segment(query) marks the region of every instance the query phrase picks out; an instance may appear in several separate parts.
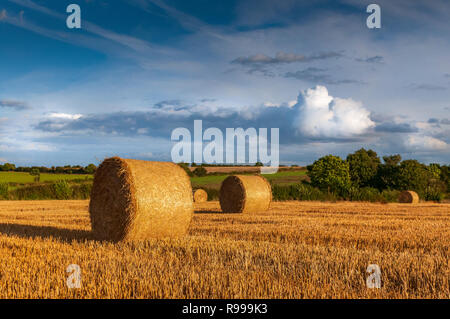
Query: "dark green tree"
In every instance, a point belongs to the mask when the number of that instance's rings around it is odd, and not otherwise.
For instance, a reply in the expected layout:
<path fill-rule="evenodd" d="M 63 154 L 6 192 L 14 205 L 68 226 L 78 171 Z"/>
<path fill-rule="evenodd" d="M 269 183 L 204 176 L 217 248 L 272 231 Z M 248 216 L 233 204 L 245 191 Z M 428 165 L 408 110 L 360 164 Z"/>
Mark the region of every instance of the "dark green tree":
<path fill-rule="evenodd" d="M 398 189 L 403 190 L 413 190 L 423 195 L 434 176 L 427 168 L 427 166 L 418 162 L 417 160 L 405 160 L 399 165 L 398 170 L 397 176 Z"/>
<path fill-rule="evenodd" d="M 89 165 L 85 167 L 85 171 L 87 174 L 91 174 L 95 173 L 95 172 L 97 168 L 94 164 L 90 163 L 92 164 L 89 164 Z"/>
<path fill-rule="evenodd" d="M 350 177 L 352 181 L 355 186 L 360 187 L 373 186 L 375 177 L 377 173 L 379 165 L 381 163 L 377 153 L 372 150 L 366 150 L 362 147 L 361 149 L 352 154 L 349 154 L 346 159 L 349 165 Z"/>
<path fill-rule="evenodd" d="M 8 163 L 4 163 L 6 164 L 0 165 L 0 170 L 5 171 L 14 171 L 16 168 L 14 164 Z"/>
<path fill-rule="evenodd" d="M 439 164 L 435 163 L 430 163 L 427 168 L 431 174 L 432 174 L 435 179 L 440 179 L 441 173 L 441 168 Z"/>
<path fill-rule="evenodd" d="M 331 155 L 328 155 L 317 160 L 311 165 L 308 166 L 308 174 L 311 180 L 312 185 L 321 189 L 322 190 L 343 195 L 347 193 L 351 185 L 351 183 L 348 163 L 339 157 Z"/>
<path fill-rule="evenodd" d="M 200 166 L 198 167 L 196 167 L 193 172 L 194 175 L 200 177 L 205 176 L 207 175 L 207 171 L 204 167 Z"/>
<path fill-rule="evenodd" d="M 34 180 L 35 182 L 39 182 L 40 180 L 40 170 L 37 168 L 32 168 L 30 172 L 28 173 L 33 176 L 34 176 Z"/>
<path fill-rule="evenodd" d="M 386 189 L 398 189 L 398 181 L 397 177 L 399 168 L 399 164 L 401 161 L 401 155 L 397 154 L 398 155 L 383 156 L 384 164 L 379 165 L 377 174 L 374 180 L 374 186 L 381 190 Z"/>
<path fill-rule="evenodd" d="M 440 179 L 446 186 L 447 189 L 446 190 L 447 193 L 450 193 L 450 166 L 448 165 L 444 165 L 440 167 L 441 170 Z"/>
<path fill-rule="evenodd" d="M 401 158 L 402 159 L 400 154 L 395 154 L 397 155 L 383 156 L 383 159 L 386 165 L 391 166 L 396 166 L 401 162 Z"/>
<path fill-rule="evenodd" d="M 40 175 L 40 172 L 38 168 L 32 168 L 29 174 L 33 176 L 37 176 Z"/>

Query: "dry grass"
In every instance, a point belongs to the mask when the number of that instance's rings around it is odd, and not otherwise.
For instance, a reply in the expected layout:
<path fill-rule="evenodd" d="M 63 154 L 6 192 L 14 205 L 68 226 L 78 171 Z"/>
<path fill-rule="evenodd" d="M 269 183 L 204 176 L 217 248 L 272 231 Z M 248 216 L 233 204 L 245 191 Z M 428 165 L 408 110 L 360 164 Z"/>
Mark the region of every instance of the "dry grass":
<path fill-rule="evenodd" d="M 102 243 L 91 239 L 90 226 L 87 201 L 39 201 L 13 202 L 1 201 L 0 209 L 0 298 L 271 298 L 450 298 L 449 281 L 450 205 L 426 203 L 414 205 L 391 204 L 298 202 L 272 203 L 270 210 L 264 213 L 229 215 L 215 213 L 220 210 L 218 202 L 196 204 L 196 211 L 186 238 L 161 240 L 153 239 L 140 243 Z M 65 268 L 72 263 L 80 265 L 82 272 L 82 289 L 67 289 Z M 382 289 L 366 289 L 366 269 L 369 264 L 379 264 L 382 274 Z"/>

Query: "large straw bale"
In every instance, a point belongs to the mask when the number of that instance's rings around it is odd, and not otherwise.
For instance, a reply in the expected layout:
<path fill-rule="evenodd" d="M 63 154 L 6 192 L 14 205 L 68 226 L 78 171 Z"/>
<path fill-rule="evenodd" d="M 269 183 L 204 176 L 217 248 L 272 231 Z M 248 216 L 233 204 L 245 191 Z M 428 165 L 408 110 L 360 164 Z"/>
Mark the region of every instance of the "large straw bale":
<path fill-rule="evenodd" d="M 184 170 L 176 164 L 167 162 L 154 162 L 113 157 L 104 160 L 96 171 L 89 207 L 92 228 L 94 235 L 97 239 L 115 241 L 137 241 L 151 238 L 174 237 L 180 236 L 186 233 L 193 214 L 193 207 L 192 190 L 189 178 Z"/>
<path fill-rule="evenodd" d="M 270 183 L 263 177 L 258 175 L 254 176 L 248 175 L 234 175 L 226 178 L 221 185 L 220 194 L 220 203 L 223 213 L 241 213 L 263 211 L 268 210 L 272 199 L 272 193 Z"/>

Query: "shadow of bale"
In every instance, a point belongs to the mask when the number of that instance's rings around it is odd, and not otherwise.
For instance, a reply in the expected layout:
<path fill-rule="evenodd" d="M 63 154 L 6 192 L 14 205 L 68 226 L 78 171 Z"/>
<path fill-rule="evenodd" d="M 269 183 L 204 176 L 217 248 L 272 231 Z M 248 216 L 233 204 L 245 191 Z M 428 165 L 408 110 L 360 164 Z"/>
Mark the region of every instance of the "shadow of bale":
<path fill-rule="evenodd" d="M 39 238 L 53 238 L 60 241 L 65 242 L 80 241 L 92 240 L 94 239 L 93 235 L 91 231 L 81 230 L 67 229 L 50 226 L 44 226 L 26 225 L 18 224 L 0 223 L 0 233 L 5 235 L 12 236 L 18 236 L 24 238 L 28 238 L 32 239 Z"/>
<path fill-rule="evenodd" d="M 233 213 L 224 213 L 223 211 L 217 210 L 195 210 L 194 213 L 197 214 L 235 214 Z"/>

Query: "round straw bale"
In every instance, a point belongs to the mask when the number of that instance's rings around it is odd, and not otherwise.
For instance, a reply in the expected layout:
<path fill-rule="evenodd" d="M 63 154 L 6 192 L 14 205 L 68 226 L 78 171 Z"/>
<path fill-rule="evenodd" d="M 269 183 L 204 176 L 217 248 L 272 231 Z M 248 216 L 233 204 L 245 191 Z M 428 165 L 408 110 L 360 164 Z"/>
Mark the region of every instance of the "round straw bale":
<path fill-rule="evenodd" d="M 272 195 L 271 186 L 265 178 L 261 176 L 238 175 L 234 175 L 226 178 L 222 183 L 219 196 L 221 208 L 224 213 L 240 213 L 262 211 L 268 210 L 272 199 Z"/>
<path fill-rule="evenodd" d="M 193 214 L 193 207 L 192 190 L 189 178 L 184 170 L 176 164 L 167 162 L 154 162 L 113 157 L 104 160 L 98 168 L 95 175 L 89 207 L 92 229 L 95 238 L 102 240 L 119 241 L 137 241 L 151 238 L 174 237 L 184 235 L 186 232 Z"/>
<path fill-rule="evenodd" d="M 398 200 L 401 203 L 411 203 L 416 204 L 414 203 L 419 203 L 419 197 L 417 193 L 413 191 L 404 191 L 400 193 Z"/>
<path fill-rule="evenodd" d="M 206 191 L 202 189 L 196 189 L 193 194 L 193 198 L 194 202 L 200 203 L 205 202 L 207 201 L 208 197 L 208 195 Z"/>

